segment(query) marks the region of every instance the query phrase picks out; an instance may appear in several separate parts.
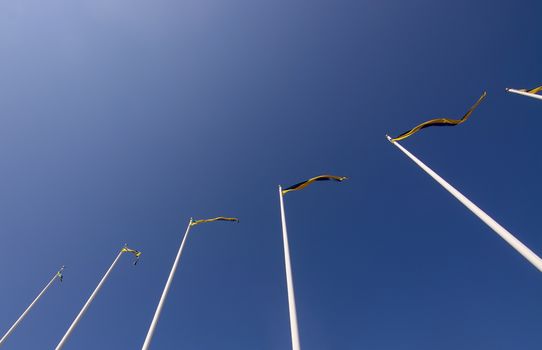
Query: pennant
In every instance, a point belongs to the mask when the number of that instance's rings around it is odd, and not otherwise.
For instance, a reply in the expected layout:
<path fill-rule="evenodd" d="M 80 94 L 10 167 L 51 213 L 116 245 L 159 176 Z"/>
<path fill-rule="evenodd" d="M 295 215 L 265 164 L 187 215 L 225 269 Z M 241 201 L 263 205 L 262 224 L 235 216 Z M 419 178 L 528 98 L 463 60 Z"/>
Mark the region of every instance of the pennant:
<path fill-rule="evenodd" d="M 314 177 L 305 181 L 301 182 L 282 190 L 283 195 L 289 192 L 294 191 L 300 190 L 306 187 L 312 183 L 318 181 L 336 181 L 341 182 L 347 179 L 348 178 L 343 176 L 325 175 L 319 175 L 321 176 Z"/>
<path fill-rule="evenodd" d="M 487 94 L 485 91 L 478 100 L 466 113 L 461 119 L 436 118 L 425 122 L 405 132 L 394 138 L 391 138 L 390 141 L 399 141 L 407 138 L 422 129 L 432 126 L 453 126 L 458 125 L 466 121 L 486 96 Z"/>
<path fill-rule="evenodd" d="M 536 94 L 541 91 L 542 91 L 542 86 L 540 86 L 529 90 L 527 89 L 519 89 L 519 91 L 521 91 L 529 93 Z"/>
<path fill-rule="evenodd" d="M 239 219 L 237 218 L 225 217 L 215 217 L 217 218 L 198 220 L 193 220 L 190 225 L 191 226 L 195 226 L 199 224 L 204 223 L 219 221 L 224 221 L 239 222 Z"/>
<path fill-rule="evenodd" d="M 132 253 L 136 258 L 135 262 L 134 260 L 134 265 L 137 265 L 137 263 L 142 253 L 143 252 L 141 252 L 137 250 L 126 247 L 123 247 L 121 251 L 124 252 Z"/>

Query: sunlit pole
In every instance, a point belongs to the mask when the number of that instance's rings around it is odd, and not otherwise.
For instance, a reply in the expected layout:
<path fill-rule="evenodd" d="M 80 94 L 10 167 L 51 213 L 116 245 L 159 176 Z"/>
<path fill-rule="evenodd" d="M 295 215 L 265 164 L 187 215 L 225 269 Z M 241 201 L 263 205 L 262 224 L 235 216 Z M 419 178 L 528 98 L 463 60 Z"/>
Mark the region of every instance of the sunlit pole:
<path fill-rule="evenodd" d="M 87 311 L 90 305 L 100 290 L 119 260 L 122 255 L 125 251 L 126 246 L 121 249 L 111 265 L 83 307 L 55 349 L 55 350 L 59 350 L 63 348 L 65 344 L 77 325 Z"/>
<path fill-rule="evenodd" d="M 542 100 L 542 95 L 535 94 L 524 91 L 519 90 L 510 88 L 507 88 L 506 91 L 517 94 L 533 98 L 537 99 Z"/>
<path fill-rule="evenodd" d="M 283 238 L 286 278 L 287 282 L 287 286 L 289 309 L 290 322 L 292 346 L 292 350 L 300 350 L 300 345 L 298 329 L 297 314 L 296 309 L 294 288 L 290 256 L 286 222 L 284 206 L 283 194 L 281 186 L 279 186 L 279 192 L 281 215 Z"/>
<path fill-rule="evenodd" d="M 146 350 L 149 349 L 155 330 L 158 321 L 170 288 L 172 282 L 179 263 L 184 246 L 192 225 L 192 217 L 189 221 L 186 231 L 183 238 L 166 283 L 156 310 L 147 334 L 143 345 L 142 350 Z"/>
<path fill-rule="evenodd" d="M 507 230 L 498 223 L 482 210 L 436 173 L 396 141 L 392 141 L 388 135 L 387 137 L 389 141 L 398 148 L 421 168 L 458 200 L 499 235 L 503 239 L 525 258 L 535 266 L 538 270 L 542 272 L 542 259 L 526 246 Z"/>
<path fill-rule="evenodd" d="M 0 347 L 6 342 L 8 338 L 13 332 L 20 323 L 44 294 L 54 282 L 57 279 L 61 279 L 63 270 L 65 269 L 63 265 L 58 272 L 54 276 L 50 281 L 32 302 L 11 327 L 0 340 Z"/>

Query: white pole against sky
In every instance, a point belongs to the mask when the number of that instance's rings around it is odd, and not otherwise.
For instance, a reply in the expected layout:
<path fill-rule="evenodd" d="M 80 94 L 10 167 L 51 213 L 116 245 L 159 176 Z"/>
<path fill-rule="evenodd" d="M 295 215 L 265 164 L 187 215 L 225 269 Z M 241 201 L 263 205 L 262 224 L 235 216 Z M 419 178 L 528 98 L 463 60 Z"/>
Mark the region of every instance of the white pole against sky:
<path fill-rule="evenodd" d="M 292 345 L 292 350 L 300 350 L 300 345 L 298 329 L 297 314 L 296 309 L 294 288 L 291 264 L 287 231 L 282 188 L 279 185 L 279 192 L 283 238 L 285 265 L 288 297 L 289 309 L 290 322 Z"/>
<path fill-rule="evenodd" d="M 507 88 L 506 91 L 517 94 L 533 98 L 537 99 L 542 100 L 542 95 L 535 94 L 515 89 Z"/>
<path fill-rule="evenodd" d="M 526 246 L 507 230 L 498 223 L 482 210 L 436 173 L 396 141 L 392 141 L 390 137 L 387 136 L 388 140 L 398 148 L 420 167 L 436 181 L 485 223 L 525 258 L 535 266 L 538 270 L 542 272 L 542 259 Z"/>
<path fill-rule="evenodd" d="M 59 350 L 63 348 L 65 344 L 77 325 L 88 309 L 90 305 L 100 290 L 110 274 L 113 269 L 122 255 L 124 251 L 122 248 L 116 257 L 112 264 L 107 271 L 81 310 L 63 337 L 55 349 L 55 350 Z"/>
<path fill-rule="evenodd" d="M 11 327 L 0 340 L 0 347 L 6 342 L 8 338 L 33 307 L 54 282 L 58 278 L 60 278 L 62 273 L 64 269 L 64 265 L 54 276 L 50 281 L 38 295 L 21 315 Z"/>
<path fill-rule="evenodd" d="M 188 225 L 176 257 L 171 270 L 163 291 L 152 321 L 147 334 L 143 345 L 142 350 L 146 350 L 149 349 L 157 323 L 159 318 L 169 291 L 172 282 L 185 244 L 187 238 L 193 221 L 192 218 L 189 221 Z"/>

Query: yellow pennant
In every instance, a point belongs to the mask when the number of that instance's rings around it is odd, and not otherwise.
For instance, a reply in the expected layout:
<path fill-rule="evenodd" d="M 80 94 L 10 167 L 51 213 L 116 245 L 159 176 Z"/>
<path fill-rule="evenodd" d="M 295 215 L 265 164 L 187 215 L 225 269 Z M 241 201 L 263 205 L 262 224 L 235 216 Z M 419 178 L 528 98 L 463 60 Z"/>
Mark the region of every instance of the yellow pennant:
<path fill-rule="evenodd" d="M 194 226 L 203 223 L 213 222 L 216 221 L 224 221 L 239 222 L 239 219 L 237 218 L 225 217 L 215 217 L 217 218 L 199 220 L 195 220 L 191 222 L 191 226 Z"/>
<path fill-rule="evenodd" d="M 523 91 L 529 93 L 536 94 L 541 91 L 542 91 L 542 86 L 540 86 L 529 90 L 527 89 L 519 89 L 519 91 Z"/>
<path fill-rule="evenodd" d="M 135 257 L 138 258 L 140 257 L 142 253 L 141 252 L 134 249 L 129 248 L 127 247 L 123 247 L 122 250 L 122 252 L 126 252 L 134 254 Z"/>
<path fill-rule="evenodd" d="M 63 273 L 64 267 L 63 267 L 57 272 L 57 276 L 60 282 L 63 282 Z"/>
<path fill-rule="evenodd" d="M 140 251 L 133 249 L 129 248 L 125 246 L 125 247 L 122 248 L 121 252 L 125 252 L 133 254 L 135 257 L 134 265 L 137 265 L 137 263 L 142 253 Z"/>
<path fill-rule="evenodd" d="M 294 191 L 300 190 L 306 187 L 312 183 L 318 181 L 336 181 L 341 182 L 347 179 L 348 178 L 343 176 L 325 175 L 319 175 L 321 176 L 314 177 L 305 181 L 301 182 L 282 190 L 283 195 L 289 192 Z"/>
<path fill-rule="evenodd" d="M 453 126 L 458 125 L 466 121 L 486 96 L 488 93 L 484 92 L 474 105 L 469 109 L 461 119 L 456 119 L 440 118 L 432 119 L 421 124 L 405 132 L 394 138 L 391 138 L 391 141 L 399 141 L 407 138 L 422 129 L 432 126 Z"/>

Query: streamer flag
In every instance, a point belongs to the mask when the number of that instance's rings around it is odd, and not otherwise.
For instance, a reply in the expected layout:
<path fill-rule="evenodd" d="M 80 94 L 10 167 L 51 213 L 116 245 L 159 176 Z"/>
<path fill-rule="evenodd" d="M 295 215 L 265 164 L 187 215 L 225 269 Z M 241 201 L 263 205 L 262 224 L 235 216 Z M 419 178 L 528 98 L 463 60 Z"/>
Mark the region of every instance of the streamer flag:
<path fill-rule="evenodd" d="M 126 247 L 123 247 L 121 251 L 124 252 L 132 253 L 136 258 L 134 265 L 137 265 L 137 263 L 142 253 L 143 252 L 141 252 L 137 250 Z"/>
<path fill-rule="evenodd" d="M 343 176 L 325 175 L 319 175 L 321 176 L 314 177 L 305 181 L 298 183 L 283 190 L 282 191 L 283 195 L 289 192 L 294 191 L 300 190 L 306 187 L 312 183 L 318 181 L 336 181 L 341 182 L 347 179 L 348 178 Z"/>
<path fill-rule="evenodd" d="M 218 217 L 210 219 L 196 220 L 192 221 L 191 226 L 195 226 L 202 223 L 205 223 L 217 221 L 224 221 L 239 222 L 239 219 L 237 218 L 225 217 Z"/>
<path fill-rule="evenodd" d="M 63 282 L 63 275 L 62 270 L 61 270 L 57 272 L 57 276 L 60 282 Z"/>
<path fill-rule="evenodd" d="M 532 89 L 519 89 L 517 90 L 525 92 L 529 93 L 536 94 L 541 91 L 542 91 L 542 86 L 537 87 Z"/>
<path fill-rule="evenodd" d="M 432 119 L 421 124 L 405 132 L 394 138 L 390 138 L 392 142 L 402 140 L 407 138 L 422 129 L 432 126 L 453 126 L 458 125 L 466 121 L 486 96 L 487 94 L 485 91 L 478 100 L 466 113 L 461 119 L 456 119 L 440 118 Z"/>

